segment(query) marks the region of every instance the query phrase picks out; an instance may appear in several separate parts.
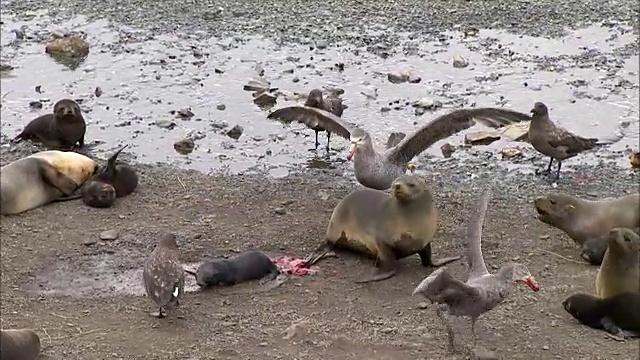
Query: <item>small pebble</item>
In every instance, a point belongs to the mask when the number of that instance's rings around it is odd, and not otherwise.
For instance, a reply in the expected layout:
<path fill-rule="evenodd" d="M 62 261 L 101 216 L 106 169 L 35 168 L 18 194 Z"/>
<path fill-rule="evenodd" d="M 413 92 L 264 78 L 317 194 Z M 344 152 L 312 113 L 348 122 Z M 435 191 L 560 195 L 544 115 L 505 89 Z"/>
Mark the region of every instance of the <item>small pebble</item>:
<path fill-rule="evenodd" d="M 107 241 L 110 240 L 114 240 L 118 238 L 119 236 L 119 234 L 117 230 L 108 230 L 101 233 L 100 234 L 100 239 L 103 240 Z"/>

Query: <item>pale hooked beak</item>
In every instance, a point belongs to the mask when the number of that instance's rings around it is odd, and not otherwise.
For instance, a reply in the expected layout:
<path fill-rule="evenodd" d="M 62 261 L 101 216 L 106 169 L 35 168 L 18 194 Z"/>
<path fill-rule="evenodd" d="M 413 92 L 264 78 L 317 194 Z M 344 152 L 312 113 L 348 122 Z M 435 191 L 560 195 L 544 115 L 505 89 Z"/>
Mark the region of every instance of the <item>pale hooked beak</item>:
<path fill-rule="evenodd" d="M 350 161 L 353 157 L 355 153 L 357 146 L 357 142 L 352 142 L 347 154 L 347 160 Z"/>
<path fill-rule="evenodd" d="M 416 164 L 412 163 L 408 163 L 407 165 L 407 169 L 411 172 L 413 173 L 417 168 L 418 166 Z"/>
<path fill-rule="evenodd" d="M 540 288 L 538 284 L 533 276 L 529 276 L 525 278 L 520 281 L 522 282 L 528 286 L 535 292 L 539 291 Z"/>

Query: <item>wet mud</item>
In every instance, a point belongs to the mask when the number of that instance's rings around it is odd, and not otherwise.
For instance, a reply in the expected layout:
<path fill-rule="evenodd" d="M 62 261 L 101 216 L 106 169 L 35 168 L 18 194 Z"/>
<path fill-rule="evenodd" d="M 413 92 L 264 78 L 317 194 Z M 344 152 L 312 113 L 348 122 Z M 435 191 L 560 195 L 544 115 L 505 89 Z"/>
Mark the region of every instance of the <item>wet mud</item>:
<path fill-rule="evenodd" d="M 253 104 L 251 93 L 241 90 L 244 83 L 261 75 L 282 92 L 306 94 L 311 88 L 341 88 L 347 106 L 342 118 L 367 128 L 381 148 L 391 131 L 412 132 L 433 118 L 453 108 L 465 106 L 503 106 L 527 113 L 535 100 L 549 104 L 552 119 L 561 125 L 586 137 L 622 138 L 604 151 L 585 154 L 578 161 L 592 163 L 612 159 L 622 166 L 627 166 L 626 156 L 619 154 L 638 144 L 638 54 L 631 49 L 636 36 L 627 25 L 608 26 L 594 25 L 568 33 L 565 37 L 551 39 L 512 34 L 502 30 L 474 29 L 471 37 L 468 28 L 441 32 L 437 40 L 429 41 L 407 34 L 400 34 L 400 46 L 411 55 L 382 57 L 357 47 L 313 47 L 293 44 L 284 46 L 256 36 L 198 39 L 174 35 L 155 35 L 145 30 L 109 24 L 105 21 L 91 22 L 79 15 L 62 26 L 43 14 L 38 14 L 28 22 L 3 17 L 2 60 L 14 67 L 10 77 L 2 78 L 2 133 L 13 137 L 28 121 L 50 110 L 57 99 L 68 96 L 80 101 L 88 122 L 87 141 L 98 153 L 126 143 L 139 162 L 166 163 L 207 172 L 249 173 L 255 170 L 282 177 L 294 168 L 340 166 L 345 160 L 346 140 L 334 137 L 330 159 L 320 148 L 317 155 L 308 150 L 313 147 L 313 132 L 300 124 L 285 125 L 266 119 L 268 111 Z M 91 46 L 90 53 L 74 72 L 44 53 L 44 47 L 54 31 L 84 33 Z M 446 142 L 461 146 L 465 134 L 459 134 L 438 143 L 417 158 L 443 158 L 439 147 Z M 502 148 L 516 146 L 529 150 L 530 146 L 502 139 L 489 145 L 474 147 L 497 154 Z M 170 145 L 186 137 L 195 139 L 195 150 L 188 155 L 178 154 Z M 417 83 L 390 83 L 387 74 L 409 72 L 422 80 Z M 225 133 L 237 124 L 244 129 L 237 141 Z M 452 59 L 460 55 L 469 64 L 461 68 L 452 66 Z M 280 96 L 275 107 L 296 104 Z M 194 116 L 179 116 L 175 112 L 187 108 Z M 32 110 L 30 102 L 41 102 L 41 108 Z M 510 168 L 523 168 L 516 163 L 504 162 Z M 455 156 L 463 159 L 467 154 L 459 151 Z M 19 29 L 23 38 L 8 29 Z M 97 87 L 101 88 L 101 97 L 94 95 Z M 482 130 L 480 124 L 467 132 Z M 577 159 L 566 161 L 567 169 Z M 416 103 L 433 105 L 416 108 Z"/>

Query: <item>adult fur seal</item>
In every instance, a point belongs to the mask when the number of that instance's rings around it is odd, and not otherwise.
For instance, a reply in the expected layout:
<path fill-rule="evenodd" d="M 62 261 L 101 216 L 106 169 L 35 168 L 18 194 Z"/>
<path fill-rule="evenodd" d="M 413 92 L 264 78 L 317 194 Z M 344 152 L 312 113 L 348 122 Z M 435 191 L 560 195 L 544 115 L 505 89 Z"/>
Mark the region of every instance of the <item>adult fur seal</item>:
<path fill-rule="evenodd" d="M 30 140 L 40 142 L 47 147 L 51 149 L 57 149 L 72 150 L 78 144 L 79 149 L 84 147 L 84 139 L 86 131 L 86 124 L 79 106 L 74 100 L 68 99 L 63 99 L 54 104 L 53 113 L 40 116 L 27 124 L 20 134 L 19 134 L 12 140 L 17 143 L 23 140 Z"/>
<path fill-rule="evenodd" d="M 248 281 L 260 279 L 261 284 L 276 278 L 280 273 L 277 267 L 268 256 L 259 251 L 251 250 L 228 259 L 217 259 L 207 260 L 200 265 L 196 273 L 188 270 L 186 272 L 196 277 L 197 284 L 201 287 L 220 286 L 229 286 Z"/>
<path fill-rule="evenodd" d="M 378 269 L 374 276 L 356 281 L 360 283 L 383 280 L 392 277 L 396 272 L 397 260 L 418 253 L 423 266 L 441 266 L 461 258 L 463 256 L 457 256 L 433 260 L 431 245 L 437 227 L 439 214 L 433 203 L 432 195 L 423 179 L 414 175 L 401 175 L 392 182 L 392 194 L 368 188 L 356 190 L 345 197 L 334 209 L 326 233 L 326 241 L 307 258 L 307 264 L 312 265 L 326 255 L 332 247 L 345 248 L 377 259 Z"/>
<path fill-rule="evenodd" d="M 40 338 L 32 329 L 2 329 L 0 332 L 0 359 L 5 360 L 35 360 L 38 358 L 41 348 Z"/>
<path fill-rule="evenodd" d="M 144 286 L 147 294 L 159 308 L 158 313 L 151 314 L 160 318 L 165 317 L 164 310 L 166 308 L 179 306 L 179 301 L 183 294 L 185 280 L 184 269 L 176 253 L 177 249 L 176 235 L 169 233 L 162 236 L 158 244 L 150 257 L 145 264 L 143 271 Z"/>
<path fill-rule="evenodd" d="M 622 227 L 633 229 L 640 227 L 640 194 L 637 193 L 616 198 L 606 198 L 598 200 L 587 200 L 565 194 L 550 194 L 536 198 L 534 204 L 538 213 L 538 219 L 545 223 L 561 230 L 582 247 L 581 257 L 594 266 L 601 264 L 607 245 L 609 233 L 613 228 Z"/>
<path fill-rule="evenodd" d="M 136 188 L 139 182 L 138 175 L 132 167 L 126 164 L 121 163 L 117 163 L 117 158 L 121 151 L 129 145 L 125 145 L 114 153 L 107 161 L 107 165 L 98 171 L 82 188 L 82 198 L 84 203 L 89 206 L 99 208 L 104 208 L 112 206 L 116 198 L 125 196 L 131 194 Z"/>
<path fill-rule="evenodd" d="M 609 235 L 609 244 L 602 263 L 598 271 L 596 278 L 596 295 L 601 298 L 606 298 L 614 296 L 621 293 L 628 292 L 640 293 L 640 236 L 630 229 L 622 228 L 612 229 Z"/>
<path fill-rule="evenodd" d="M 73 152 L 66 152 L 55 150 L 49 150 L 36 153 L 3 166 L 0 170 L 1 183 L 0 188 L 0 207 L 2 215 L 16 214 L 48 204 L 65 196 L 70 195 L 92 175 L 96 168 L 96 163 L 89 157 Z"/>
<path fill-rule="evenodd" d="M 640 294 L 636 293 L 623 293 L 604 299 L 598 298 L 588 294 L 579 293 L 570 296 L 562 302 L 564 309 L 581 323 L 595 329 L 602 329 L 615 336 L 625 338 L 640 337 Z"/>

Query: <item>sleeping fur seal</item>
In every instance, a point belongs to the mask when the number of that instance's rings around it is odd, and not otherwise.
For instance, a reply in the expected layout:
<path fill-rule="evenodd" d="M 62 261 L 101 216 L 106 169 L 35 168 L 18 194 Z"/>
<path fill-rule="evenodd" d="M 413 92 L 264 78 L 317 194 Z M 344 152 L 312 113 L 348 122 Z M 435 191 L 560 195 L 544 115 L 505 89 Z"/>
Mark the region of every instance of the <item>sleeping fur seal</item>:
<path fill-rule="evenodd" d="M 18 214 L 50 203 L 65 196 L 70 195 L 92 175 L 96 168 L 96 163 L 89 157 L 73 152 L 66 152 L 55 150 L 49 150 L 36 153 L 3 166 L 0 170 L 1 185 L 0 190 L 0 206 L 2 215 Z"/>
<path fill-rule="evenodd" d="M 596 296 L 603 298 L 608 298 L 624 292 L 629 292 L 640 293 L 640 236 L 632 230 L 624 228 L 616 228 L 611 231 L 609 235 L 609 244 L 602 263 L 598 271 L 596 278 Z"/>
<path fill-rule="evenodd" d="M 623 293 L 603 299 L 595 297 L 591 295 L 582 293 L 578 293 L 569 297 L 562 302 L 563 308 L 577 320 L 581 323 L 595 329 L 602 329 L 615 336 L 626 338 L 640 337 L 640 293 Z"/>
<path fill-rule="evenodd" d="M 2 329 L 0 332 L 0 358 L 3 360 L 35 360 L 38 358 L 41 348 L 40 338 L 32 329 Z"/>
<path fill-rule="evenodd" d="M 345 197 L 334 209 L 326 233 L 326 241 L 307 258 L 307 264 L 312 265 L 326 255 L 332 247 L 346 248 L 377 260 L 378 269 L 374 276 L 356 281 L 360 283 L 383 280 L 392 277 L 396 272 L 397 260 L 418 253 L 423 265 L 429 267 L 434 266 L 438 267 L 459 259 L 463 256 L 450 257 L 437 260 L 433 259 L 431 246 L 438 222 L 438 210 L 434 207 L 432 195 L 423 179 L 414 175 L 401 175 L 392 183 L 392 194 L 379 190 L 367 188 L 356 190 Z"/>
<path fill-rule="evenodd" d="M 107 161 L 107 165 L 90 178 L 81 189 L 83 202 L 89 206 L 99 208 L 106 208 L 112 206 L 116 198 L 126 196 L 132 193 L 136 188 L 139 181 L 138 176 L 133 168 L 126 164 L 117 162 L 117 158 L 121 151 L 129 145 L 125 145 L 114 153 Z"/>
<path fill-rule="evenodd" d="M 150 257 L 145 263 L 143 271 L 143 276 L 144 286 L 147 294 L 159 308 L 159 312 L 151 314 L 160 318 L 165 318 L 164 310 L 170 307 L 174 308 L 179 306 L 179 301 L 183 294 L 185 280 L 184 269 L 177 255 L 177 247 L 176 236 L 170 232 L 162 236 Z"/>
<path fill-rule="evenodd" d="M 54 104 L 53 113 L 40 116 L 27 124 L 20 134 L 19 134 L 12 140 L 16 143 L 25 140 L 30 140 L 42 143 L 46 147 L 51 149 L 72 150 L 78 144 L 79 149 L 84 147 L 84 139 L 86 131 L 86 123 L 82 115 L 81 109 L 75 101 L 70 99 L 63 99 Z"/>
<path fill-rule="evenodd" d="M 280 273 L 277 267 L 268 256 L 259 251 L 251 250 L 228 259 L 213 259 L 204 261 L 195 272 L 187 270 L 186 272 L 196 277 L 197 284 L 201 287 L 221 286 L 228 286 L 259 279 L 261 284 L 276 278 Z"/>
<path fill-rule="evenodd" d="M 538 213 L 538 219 L 547 224 L 562 230 L 578 244 L 582 247 L 580 256 L 592 265 L 601 264 L 607 245 L 609 233 L 613 228 L 621 227 L 633 229 L 640 227 L 640 194 L 637 193 L 616 198 L 606 198 L 599 200 L 587 200 L 565 194 L 549 194 L 535 199 L 534 204 Z"/>

